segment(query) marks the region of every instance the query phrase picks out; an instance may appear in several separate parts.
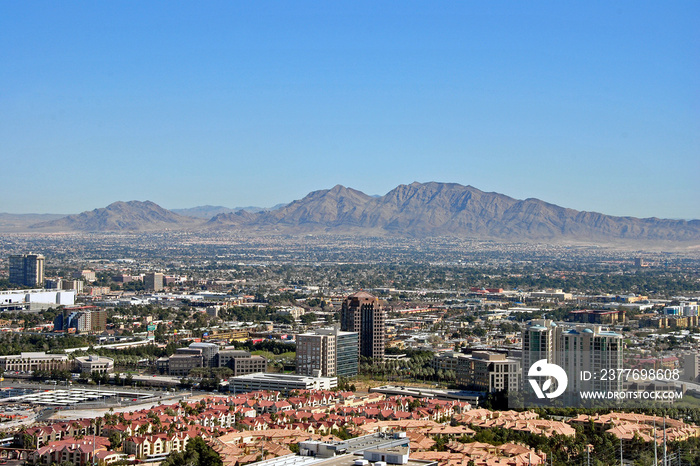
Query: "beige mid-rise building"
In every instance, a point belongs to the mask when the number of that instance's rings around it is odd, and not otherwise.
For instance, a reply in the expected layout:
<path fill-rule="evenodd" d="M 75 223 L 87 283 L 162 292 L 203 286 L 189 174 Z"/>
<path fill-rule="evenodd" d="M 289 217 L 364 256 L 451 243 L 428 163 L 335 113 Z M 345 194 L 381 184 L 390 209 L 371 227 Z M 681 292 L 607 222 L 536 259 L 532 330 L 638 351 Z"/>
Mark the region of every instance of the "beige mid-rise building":
<path fill-rule="evenodd" d="M 296 363 L 297 369 L 297 374 L 301 375 L 317 377 L 331 377 L 336 375 L 336 337 L 332 334 L 328 334 L 306 333 L 297 335 Z"/>
<path fill-rule="evenodd" d="M 457 366 L 457 381 L 461 384 L 477 390 L 489 392 L 516 392 L 520 389 L 522 375 L 520 361 L 509 358 L 504 354 L 487 351 L 474 351 L 472 354 L 458 359 Z"/>

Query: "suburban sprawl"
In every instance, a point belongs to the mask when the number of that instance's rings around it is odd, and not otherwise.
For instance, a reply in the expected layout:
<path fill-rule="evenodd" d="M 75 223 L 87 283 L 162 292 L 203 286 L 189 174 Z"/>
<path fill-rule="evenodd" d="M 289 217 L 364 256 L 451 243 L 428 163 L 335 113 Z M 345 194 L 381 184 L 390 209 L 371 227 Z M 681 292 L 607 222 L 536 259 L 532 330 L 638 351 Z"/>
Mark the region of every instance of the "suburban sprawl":
<path fill-rule="evenodd" d="M 191 464 L 195 465 L 326 466 L 411 465 L 434 466 L 700 464 L 700 257 L 688 252 L 652 252 L 611 247 L 432 238 L 309 236 L 260 236 L 184 231 L 156 233 L 4 234 L 0 248 L 0 426 L 2 432 L 0 463 L 36 465 Z M 576 392 L 623 393 L 626 399 L 584 403 L 566 393 L 550 404 L 530 403 L 526 389 L 547 390 L 551 382 L 537 385 L 528 371 L 540 361 L 559 366 Z"/>

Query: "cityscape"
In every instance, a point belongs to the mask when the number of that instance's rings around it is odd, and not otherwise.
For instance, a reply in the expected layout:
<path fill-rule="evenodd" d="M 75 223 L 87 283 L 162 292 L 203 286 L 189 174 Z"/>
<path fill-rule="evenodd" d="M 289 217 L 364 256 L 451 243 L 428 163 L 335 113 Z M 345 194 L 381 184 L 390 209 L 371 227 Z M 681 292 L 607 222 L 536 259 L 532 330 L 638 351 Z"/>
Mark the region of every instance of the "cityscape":
<path fill-rule="evenodd" d="M 469 2 L 307 1 L 52 2 L 0 2 L 0 159 L 5 170 L 0 198 L 0 466 L 700 466 L 700 124 L 698 2 Z"/>
<path fill-rule="evenodd" d="M 389 464 L 558 464 L 566 462 L 600 464 L 648 464 L 665 456 L 669 464 L 696 462 L 700 430 L 700 258 L 689 252 L 668 253 L 582 246 L 496 243 L 476 240 L 282 236 L 232 241 L 204 234 L 163 232 L 130 234 L 74 233 L 56 238 L 10 234 L 3 237 L 2 324 L 0 364 L 8 460 L 48 465 L 69 459 L 75 465 L 182 461 L 194 449 L 229 464 L 285 464 L 293 457 L 321 462 L 401 453 L 405 458 Z M 532 371 L 543 364 L 561 367 L 569 384 L 561 389 L 555 374 L 534 380 Z M 538 389 L 555 395 L 553 400 L 537 395 Z M 362 438 L 371 448 L 355 447 Z M 173 248 L 187 238 L 188 248 Z M 29 252 L 12 255 L 18 246 Z"/>

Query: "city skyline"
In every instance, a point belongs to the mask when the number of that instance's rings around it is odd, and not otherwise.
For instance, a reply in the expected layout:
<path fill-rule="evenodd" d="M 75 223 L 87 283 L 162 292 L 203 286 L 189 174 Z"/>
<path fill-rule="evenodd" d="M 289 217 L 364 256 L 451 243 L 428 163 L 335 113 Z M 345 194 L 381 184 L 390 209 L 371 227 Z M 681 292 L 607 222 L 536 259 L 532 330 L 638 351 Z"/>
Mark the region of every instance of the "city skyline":
<path fill-rule="evenodd" d="M 0 211 L 12 213 L 76 213 L 106 206 L 114 201 L 149 200 L 170 209 L 207 205 L 271 207 L 338 184 L 380 196 L 399 184 L 434 181 L 459 183 L 521 199 L 532 197 L 572 209 L 622 216 L 700 219 L 700 189 L 693 178 L 699 167 L 697 57 L 700 41 L 694 22 L 700 6 L 693 3 L 664 4 L 623 2 L 614 4 L 565 5 L 553 2 L 534 4 L 422 3 L 388 4 L 361 2 L 320 5 L 308 2 L 237 4 L 213 1 L 206 9 L 185 3 L 163 6 L 153 2 L 113 5 L 35 3 L 3 5 L 0 23 L 3 67 L 0 71 L 0 143 L 3 158 L 15 175 L 8 177 Z"/>

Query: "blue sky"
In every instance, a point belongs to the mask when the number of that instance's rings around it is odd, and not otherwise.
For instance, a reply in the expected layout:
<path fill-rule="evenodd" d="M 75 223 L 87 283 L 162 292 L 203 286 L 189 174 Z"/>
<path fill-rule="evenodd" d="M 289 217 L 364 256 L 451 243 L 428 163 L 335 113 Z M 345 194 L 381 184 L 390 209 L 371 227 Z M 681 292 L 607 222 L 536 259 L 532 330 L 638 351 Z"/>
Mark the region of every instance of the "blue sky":
<path fill-rule="evenodd" d="M 0 212 L 74 213 L 101 207 L 117 200 L 151 200 L 169 209 L 199 205 L 270 206 L 339 184 L 382 195 L 401 183 L 436 181 L 455 182 L 520 198 L 534 197 L 570 208 L 637 217 L 700 218 L 700 35 L 698 2 L 544 2 L 413 2 L 409 1 L 287 2 L 170 2 L 140 1 L 96 2 L 26 2 L 0 2 L 0 156 L 6 169 L 0 199 Z"/>

